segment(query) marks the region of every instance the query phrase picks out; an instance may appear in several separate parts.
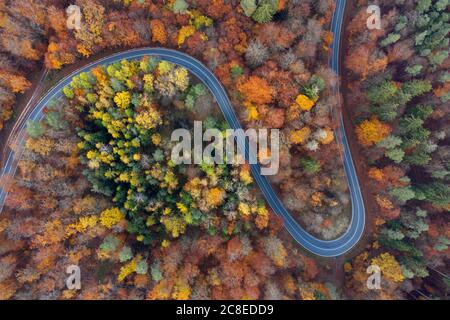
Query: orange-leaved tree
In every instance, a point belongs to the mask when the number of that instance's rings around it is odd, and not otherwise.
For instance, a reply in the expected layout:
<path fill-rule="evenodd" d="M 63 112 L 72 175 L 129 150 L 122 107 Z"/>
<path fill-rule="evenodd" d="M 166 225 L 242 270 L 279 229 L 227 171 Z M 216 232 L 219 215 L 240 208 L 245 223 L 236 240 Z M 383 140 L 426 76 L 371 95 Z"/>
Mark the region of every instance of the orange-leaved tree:
<path fill-rule="evenodd" d="M 244 98 L 246 100 L 252 103 L 259 104 L 268 104 L 272 102 L 274 94 L 273 88 L 269 85 L 267 81 L 263 79 L 256 76 L 252 76 L 247 79 L 243 78 L 239 80 L 237 87 L 240 93 Z"/>

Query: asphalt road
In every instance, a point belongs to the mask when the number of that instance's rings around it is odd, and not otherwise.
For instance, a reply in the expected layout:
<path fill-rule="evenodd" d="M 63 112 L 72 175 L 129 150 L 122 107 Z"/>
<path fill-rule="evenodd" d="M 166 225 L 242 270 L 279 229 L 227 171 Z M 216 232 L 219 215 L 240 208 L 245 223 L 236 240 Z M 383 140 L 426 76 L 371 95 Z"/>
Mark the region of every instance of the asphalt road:
<path fill-rule="evenodd" d="M 351 222 L 346 232 L 338 238 L 333 240 L 320 240 L 311 235 L 299 225 L 286 209 L 265 176 L 260 175 L 260 165 L 251 165 L 252 174 L 255 180 L 272 210 L 283 218 L 285 228 L 300 245 L 316 255 L 326 257 L 336 257 L 345 254 L 358 242 L 364 232 L 365 218 L 365 209 L 358 180 L 345 134 L 344 125 L 341 120 L 341 128 L 336 131 L 336 137 L 343 147 L 344 151 L 343 162 L 348 181 L 352 204 L 352 217 Z M 62 80 L 55 86 L 40 100 L 22 123 L 20 127 L 22 144 L 25 138 L 24 130 L 28 120 L 40 120 L 44 117 L 43 110 L 49 102 L 63 95 L 62 89 L 69 84 L 74 76 L 82 72 L 86 72 L 97 66 L 109 64 L 125 59 L 138 59 L 149 54 L 156 58 L 168 61 L 186 68 L 197 77 L 210 89 L 222 111 L 231 128 L 236 129 L 242 129 L 224 88 L 214 74 L 200 62 L 192 57 L 177 51 L 161 48 L 141 48 L 123 52 L 106 57 L 84 66 Z M 330 60 L 330 66 L 339 76 L 339 59 L 340 37 L 345 7 L 345 0 L 336 0 L 336 8 L 332 22 L 332 30 L 335 35 L 332 46 L 332 56 Z M 5 165 L 2 170 L 1 175 L 7 174 L 14 175 L 17 168 L 17 159 L 20 159 L 20 154 L 16 155 L 11 151 Z M 3 207 L 7 194 L 1 189 L 0 194 L 0 213 Z M 241 140 L 238 147 L 242 150 L 246 149 Z M 251 158 L 256 155 L 250 154 Z"/>

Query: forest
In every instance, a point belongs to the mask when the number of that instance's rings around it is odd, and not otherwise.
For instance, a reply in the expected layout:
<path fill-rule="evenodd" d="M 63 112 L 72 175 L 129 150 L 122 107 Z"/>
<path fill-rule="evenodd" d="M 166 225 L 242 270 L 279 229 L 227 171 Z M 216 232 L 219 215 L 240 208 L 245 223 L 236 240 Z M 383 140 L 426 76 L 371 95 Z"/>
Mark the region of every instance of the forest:
<path fill-rule="evenodd" d="M 64 91 L 64 98 L 52 102 L 47 108 L 43 122 L 28 122 L 28 138 L 19 164 L 20 172 L 8 185 L 7 210 L 2 220 L 2 249 L 7 254 L 2 257 L 2 298 L 80 299 L 259 299 L 303 298 L 308 299 L 338 297 L 332 283 L 313 282 L 319 269 L 313 259 L 303 255 L 290 243 L 284 244 L 278 235 L 283 223 L 266 208 L 264 200 L 257 193 L 248 166 L 226 165 L 174 165 L 171 159 L 170 132 L 173 125 L 192 129 L 193 119 L 209 114 L 205 121 L 208 126 L 227 128 L 216 105 L 212 97 L 201 84 L 191 80 L 187 70 L 167 62 L 146 57 L 139 61 L 124 61 L 80 74 Z M 78 264 L 89 276 L 83 282 L 85 289 L 80 292 L 65 289 L 63 269 L 66 264 Z"/>
<path fill-rule="evenodd" d="M 336 163 L 342 163 L 341 148 L 334 138 L 334 130 L 338 123 L 334 115 L 340 112 L 333 90 L 338 80 L 328 67 L 329 46 L 334 36 L 328 31 L 334 5 L 332 0 L 310 1 L 230 1 L 167 1 L 77 1 L 85 21 L 79 30 L 67 30 L 64 18 L 64 9 L 59 1 L 18 1 L 3 4 L 0 32 L 4 33 L 3 53 L 5 81 L 0 83 L 7 94 L 1 108 L 4 121 L 12 116 L 15 94 L 25 91 L 31 85 L 25 74 L 31 70 L 37 70 L 39 61 L 45 60 L 45 68 L 57 72 L 64 67 L 112 48 L 131 48 L 147 46 L 168 47 L 183 51 L 198 58 L 211 69 L 225 86 L 242 123 L 248 128 L 274 128 L 282 130 L 281 163 L 282 170 L 272 180 L 287 207 L 308 231 L 323 239 L 334 239 L 346 230 L 350 219 L 350 203 L 343 166 L 336 167 Z M 14 70 L 14 78 L 8 70 Z M 301 188 L 291 188 L 300 184 Z"/>
<path fill-rule="evenodd" d="M 382 30 L 367 30 L 366 23 L 369 16 L 366 11 L 368 1 L 358 1 L 347 28 L 348 38 L 348 54 L 345 59 L 347 92 L 345 98 L 356 137 L 361 147 L 365 173 L 371 193 L 371 201 L 375 206 L 372 216 L 372 243 L 367 246 L 365 251 L 345 265 L 348 280 L 347 286 L 357 297 L 388 298 L 385 293 L 377 295 L 375 291 L 369 292 L 361 284 L 367 266 L 375 261 L 393 282 L 390 294 L 401 297 L 403 292 L 418 288 L 431 297 L 439 297 L 441 293 L 429 280 L 430 270 L 448 270 L 450 237 L 448 216 L 450 207 L 449 167 L 450 162 L 449 131 L 450 82 L 449 73 L 449 39 L 450 25 L 449 2 L 445 0 L 432 1 L 428 0 L 406 1 L 378 1 L 382 13 Z M 445 287 L 440 289 L 448 293 L 448 279 Z"/>
<path fill-rule="evenodd" d="M 125 61 L 100 67 L 79 75 L 64 90 L 64 97 L 48 104 L 43 122 L 29 122 L 17 174 L 3 179 L 2 186 L 9 192 L 1 221 L 1 298 L 27 299 L 144 299 L 337 299 L 339 294 L 327 275 L 331 269 L 327 263 L 320 264 L 299 249 L 282 228 L 282 222 L 266 205 L 253 182 L 248 166 L 175 166 L 170 160 L 169 132 L 175 127 L 192 128 L 192 120 L 203 120 L 205 126 L 225 130 L 227 126 L 212 96 L 186 69 L 147 57 L 140 61 Z M 337 81 L 326 66 L 332 34 L 327 31 L 334 5 L 331 1 L 310 2 L 262 1 L 75 1 L 84 14 L 81 30 L 66 30 L 64 5 L 58 1 L 1 1 L 2 77 L 0 84 L 9 97 L 2 105 L 2 118 L 7 122 L 14 110 L 16 96 L 31 87 L 31 80 L 25 76 L 41 67 L 50 70 L 52 77 L 62 77 L 65 65 L 81 65 L 86 58 L 103 56 L 106 49 L 120 50 L 146 46 L 174 48 L 196 57 L 213 70 L 225 87 L 242 123 L 248 127 L 282 129 L 284 170 L 273 181 L 282 190 L 290 190 L 293 183 L 303 185 L 302 192 L 290 195 L 283 201 L 294 204 L 298 198 L 308 210 L 292 207 L 300 221 L 324 238 L 333 238 L 345 229 L 350 214 L 339 203 L 350 206 L 342 167 L 335 169 L 340 147 L 334 140 L 332 110 L 335 105 L 330 92 Z M 86 275 L 82 292 L 66 290 L 64 269 L 69 264 L 79 265 Z"/>
<path fill-rule="evenodd" d="M 333 34 L 329 31 L 335 4 L 333 0 L 75 0 L 83 16 L 80 30 L 67 30 L 65 10 L 69 1 L 43 0 L 0 0 L 0 135 L 21 112 L 21 96 L 34 88 L 32 75 L 48 69 L 51 79 L 62 79 L 70 69 L 118 51 L 141 47 L 166 47 L 185 52 L 203 62 L 223 84 L 243 127 L 281 130 L 280 171 L 270 179 L 287 209 L 308 232 L 321 239 L 335 239 L 345 231 L 351 218 L 351 203 L 342 162 L 342 147 L 336 137 L 342 111 L 348 136 L 356 142 L 356 161 L 368 204 L 366 235 L 352 253 L 337 261 L 318 258 L 303 250 L 283 228 L 283 221 L 267 206 L 250 173 L 249 166 L 216 165 L 178 166 L 170 162 L 170 131 L 180 127 L 192 130 L 193 120 L 202 120 L 205 127 L 227 129 L 227 125 L 210 92 L 187 69 L 150 57 L 102 66 L 73 78 L 63 97 L 48 104 L 43 122 L 28 122 L 25 146 L 9 145 L 12 150 L 22 150 L 16 175 L 2 178 L 0 186 L 9 192 L 0 219 L 0 299 L 405 299 L 410 291 L 418 288 L 431 297 L 442 297 L 442 290 L 429 282 L 430 270 L 448 270 L 450 189 L 449 184 L 449 7 L 448 0 L 376 0 L 382 11 L 382 30 L 367 30 L 367 0 L 350 1 L 344 37 L 343 76 L 341 80 L 328 68 Z M 66 290 L 66 267 L 72 263 L 82 268 L 83 290 Z M 366 269 L 371 263 L 381 266 L 384 290 L 368 290 Z M 342 85 L 343 100 L 335 94 L 337 84 Z"/>

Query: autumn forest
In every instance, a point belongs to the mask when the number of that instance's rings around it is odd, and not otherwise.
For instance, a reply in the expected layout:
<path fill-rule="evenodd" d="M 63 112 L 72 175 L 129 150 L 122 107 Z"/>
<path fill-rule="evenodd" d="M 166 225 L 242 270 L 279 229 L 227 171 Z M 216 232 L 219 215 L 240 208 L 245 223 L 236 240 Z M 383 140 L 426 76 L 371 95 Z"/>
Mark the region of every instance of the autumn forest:
<path fill-rule="evenodd" d="M 449 294 L 450 198 L 450 169 L 449 122 L 450 93 L 449 52 L 450 13 L 449 0 L 354 0 L 346 3 L 340 40 L 340 75 L 330 65 L 335 37 L 333 23 L 337 3 L 333 0 L 81 0 L 72 2 L 51 0 L 0 0 L 0 118 L 1 164 L 0 189 L 6 193 L 0 208 L 0 299 L 98 299 L 253 300 L 428 299 L 447 299 Z M 209 69 L 223 86 L 242 128 L 279 130 L 279 171 L 266 177 L 278 198 L 297 226 L 319 241 L 340 241 L 355 220 L 355 200 L 344 159 L 349 148 L 359 184 L 365 220 L 363 236 L 345 254 L 335 257 L 319 256 L 299 243 L 247 164 L 175 164 L 171 156 L 174 145 L 171 134 L 178 127 L 193 133 L 195 121 L 202 121 L 202 129 L 218 129 L 223 135 L 230 128 L 222 104 L 210 89 L 210 84 L 183 66 L 152 54 L 102 63 L 70 77 L 66 85 L 44 105 L 38 118 L 33 108 L 44 94 L 77 70 L 121 52 L 138 48 L 167 48 L 190 55 Z M 82 290 L 68 289 L 66 268 L 73 264 L 81 269 Z M 372 290 L 367 283 L 369 266 L 378 266 L 382 280 L 382 290 Z M 68 28 L 66 7 L 76 4 L 82 17 L 79 28 Z M 369 4 L 380 7 L 381 28 L 368 29 Z M 262 162 L 268 151 L 260 152 L 255 156 Z"/>

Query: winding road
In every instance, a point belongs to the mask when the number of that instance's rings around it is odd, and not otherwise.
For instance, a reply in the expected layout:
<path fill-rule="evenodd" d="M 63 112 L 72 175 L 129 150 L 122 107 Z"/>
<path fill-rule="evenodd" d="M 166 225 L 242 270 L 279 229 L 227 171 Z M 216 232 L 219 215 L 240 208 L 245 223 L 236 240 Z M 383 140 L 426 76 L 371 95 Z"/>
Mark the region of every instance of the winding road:
<path fill-rule="evenodd" d="M 365 218 L 365 210 L 358 179 L 352 159 L 350 150 L 345 134 L 343 121 L 336 133 L 337 138 L 344 148 L 344 155 L 343 162 L 348 181 L 352 204 L 352 217 L 351 222 L 347 230 L 343 235 L 336 239 L 328 241 L 318 239 L 308 233 L 300 226 L 286 209 L 265 176 L 260 175 L 260 165 L 251 165 L 252 174 L 255 180 L 272 210 L 284 219 L 284 225 L 287 230 L 298 243 L 306 249 L 319 256 L 328 257 L 336 257 L 345 254 L 358 242 L 364 232 Z M 205 84 L 213 94 L 231 128 L 236 129 L 242 129 L 224 88 L 214 74 L 200 62 L 192 57 L 177 51 L 161 48 L 141 48 L 115 54 L 86 65 L 63 79 L 46 94 L 36 105 L 21 124 L 19 131 L 23 133 L 20 137 L 22 144 L 25 138 L 25 129 L 27 120 L 41 120 L 44 116 L 43 111 L 46 105 L 51 101 L 62 96 L 62 89 L 69 84 L 74 76 L 100 65 L 110 64 L 125 59 L 137 59 L 147 55 L 185 67 Z M 335 35 L 332 46 L 332 56 L 330 60 L 330 66 L 339 76 L 339 58 L 341 30 L 346 2 L 345 0 L 336 0 L 336 7 L 332 22 L 332 30 Z M 17 159 L 20 159 L 20 154 L 15 156 L 12 150 L 2 170 L 1 175 L 14 175 L 17 168 Z M 7 193 L 0 189 L 0 213 L 3 207 Z M 239 147 L 243 151 L 245 147 L 241 139 Z M 339 94 L 338 88 L 335 94 Z"/>

